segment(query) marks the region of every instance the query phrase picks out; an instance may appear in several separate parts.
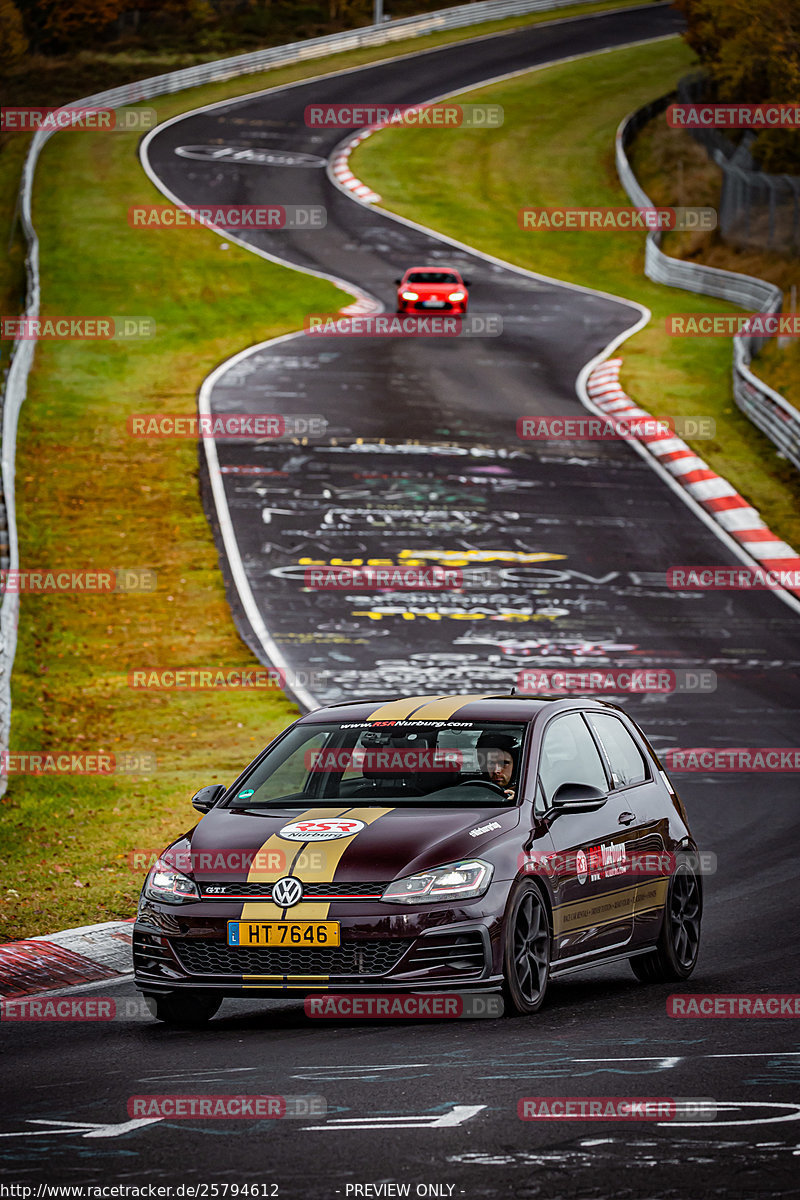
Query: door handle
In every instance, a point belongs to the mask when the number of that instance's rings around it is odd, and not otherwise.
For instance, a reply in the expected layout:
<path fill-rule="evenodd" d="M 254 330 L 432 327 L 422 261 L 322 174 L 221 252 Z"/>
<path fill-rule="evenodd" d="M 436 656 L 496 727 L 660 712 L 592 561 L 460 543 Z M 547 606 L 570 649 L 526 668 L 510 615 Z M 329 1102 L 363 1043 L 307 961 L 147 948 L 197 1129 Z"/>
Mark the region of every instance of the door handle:
<path fill-rule="evenodd" d="M 620 824 L 629 825 L 636 819 L 635 814 L 629 811 L 626 811 L 619 814 L 618 821 Z"/>

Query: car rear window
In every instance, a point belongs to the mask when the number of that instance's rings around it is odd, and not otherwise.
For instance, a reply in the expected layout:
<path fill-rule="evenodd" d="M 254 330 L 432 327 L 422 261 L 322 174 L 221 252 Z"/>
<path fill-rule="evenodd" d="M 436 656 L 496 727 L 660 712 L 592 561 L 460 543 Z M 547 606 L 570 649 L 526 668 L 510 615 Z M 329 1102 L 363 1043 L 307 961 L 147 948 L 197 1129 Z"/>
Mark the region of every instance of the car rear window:
<path fill-rule="evenodd" d="M 516 804 L 526 725 L 517 723 L 432 721 L 418 723 L 398 721 L 385 726 L 367 722 L 340 722 L 296 725 L 238 784 L 235 794 L 226 802 L 226 807 L 241 808 L 322 805 L 402 803 L 432 805 L 503 805 Z"/>

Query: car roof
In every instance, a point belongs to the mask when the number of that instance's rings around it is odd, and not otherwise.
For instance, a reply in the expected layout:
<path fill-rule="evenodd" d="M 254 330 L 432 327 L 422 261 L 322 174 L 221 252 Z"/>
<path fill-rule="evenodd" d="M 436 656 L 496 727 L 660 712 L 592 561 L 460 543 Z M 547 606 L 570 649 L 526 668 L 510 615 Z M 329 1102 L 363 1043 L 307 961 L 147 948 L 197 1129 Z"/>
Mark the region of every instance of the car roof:
<path fill-rule="evenodd" d="M 495 694 L 428 695 L 418 696 L 364 698 L 360 700 L 343 701 L 314 711 L 300 719 L 305 723 L 318 723 L 336 721 L 374 722 L 427 721 L 493 721 L 531 723 L 543 709 L 564 708 L 617 709 L 607 702 L 583 697 L 557 697 L 527 696 Z"/>
<path fill-rule="evenodd" d="M 460 269 L 452 265 L 442 264 L 428 264 L 426 265 L 421 265 L 408 267 L 405 273 L 417 271 L 441 272 L 446 271 L 460 274 Z"/>

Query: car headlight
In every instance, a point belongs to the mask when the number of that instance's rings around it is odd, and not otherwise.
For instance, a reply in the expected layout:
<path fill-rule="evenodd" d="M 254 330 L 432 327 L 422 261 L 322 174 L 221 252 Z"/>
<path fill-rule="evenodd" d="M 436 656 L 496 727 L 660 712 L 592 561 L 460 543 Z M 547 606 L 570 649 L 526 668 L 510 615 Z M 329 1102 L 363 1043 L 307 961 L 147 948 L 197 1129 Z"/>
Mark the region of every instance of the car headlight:
<path fill-rule="evenodd" d="M 466 298 L 465 292 L 461 291 L 456 291 L 449 294 L 448 300 L 454 302 L 460 302 Z"/>
<path fill-rule="evenodd" d="M 435 900 L 452 900 L 476 898 L 484 893 L 490 884 L 494 869 L 492 865 L 479 860 L 468 860 L 449 864 L 397 880 L 390 884 L 381 897 L 382 901 L 394 903 L 424 903 Z"/>
<path fill-rule="evenodd" d="M 198 889 L 193 879 L 179 871 L 161 859 L 159 859 L 148 874 L 144 887 L 144 894 L 146 898 L 166 903 L 178 904 L 188 901 L 201 899 Z"/>
<path fill-rule="evenodd" d="M 411 291 L 403 291 L 401 294 L 401 298 L 405 300 L 411 301 L 415 301 L 419 299 L 418 293 Z"/>

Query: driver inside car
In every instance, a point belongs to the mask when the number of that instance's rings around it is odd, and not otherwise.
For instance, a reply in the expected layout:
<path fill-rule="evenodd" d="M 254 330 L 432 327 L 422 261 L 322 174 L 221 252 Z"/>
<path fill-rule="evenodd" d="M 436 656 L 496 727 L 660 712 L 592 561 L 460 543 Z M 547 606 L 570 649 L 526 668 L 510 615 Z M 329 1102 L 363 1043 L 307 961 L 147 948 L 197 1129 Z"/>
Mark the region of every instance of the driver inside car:
<path fill-rule="evenodd" d="M 508 800 L 515 800 L 516 790 L 510 786 L 515 770 L 515 760 L 514 753 L 516 746 L 513 739 L 507 735 L 488 732 L 481 735 L 476 746 L 479 765 L 483 774 L 489 781 L 502 789 Z"/>

